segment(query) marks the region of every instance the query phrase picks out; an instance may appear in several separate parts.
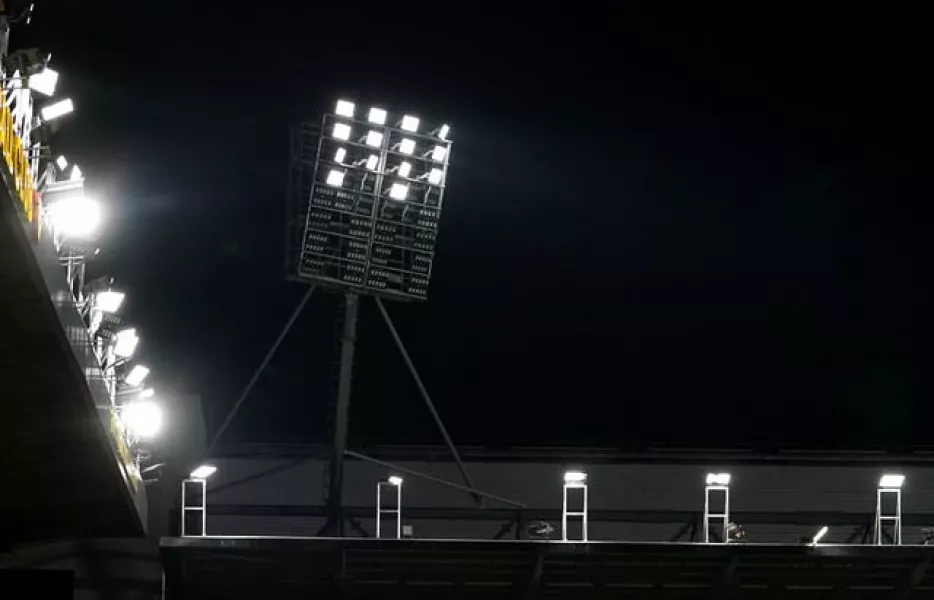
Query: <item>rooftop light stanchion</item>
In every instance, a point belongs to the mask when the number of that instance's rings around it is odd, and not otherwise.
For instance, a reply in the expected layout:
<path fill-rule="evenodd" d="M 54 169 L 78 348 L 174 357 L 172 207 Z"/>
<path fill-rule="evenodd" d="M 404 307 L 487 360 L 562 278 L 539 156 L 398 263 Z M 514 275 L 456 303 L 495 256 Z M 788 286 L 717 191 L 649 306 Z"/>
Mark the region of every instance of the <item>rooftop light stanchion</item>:
<path fill-rule="evenodd" d="M 706 477 L 705 488 L 703 533 L 704 543 L 711 543 L 712 524 L 718 533 L 722 543 L 727 543 L 727 531 L 730 521 L 730 487 L 731 475 L 727 473 L 708 473 Z"/>
<path fill-rule="evenodd" d="M 203 537 L 207 535 L 206 521 L 207 511 L 207 503 L 206 488 L 208 478 L 216 472 L 216 466 L 205 464 L 197 467 L 190 473 L 189 478 L 182 481 L 181 504 L 181 537 Z M 190 515 L 194 517 L 193 521 L 198 524 L 197 532 L 192 532 L 188 526 Z"/>
<path fill-rule="evenodd" d="M 403 481 L 401 477 L 396 476 L 392 476 L 386 481 L 377 482 L 376 538 L 383 538 L 384 529 L 382 526 L 382 520 L 384 515 L 391 515 L 395 520 L 395 539 L 402 539 L 402 489 Z M 388 507 L 384 507 L 383 502 L 388 497 L 390 498 L 395 497 L 395 504 Z"/>
<path fill-rule="evenodd" d="M 562 541 L 575 541 L 588 542 L 588 495 L 587 474 L 582 471 L 567 471 L 564 475 L 562 519 Z M 571 539 L 569 532 L 569 521 L 579 520 L 581 524 L 581 533 L 579 539 Z M 577 496 L 579 491 L 579 500 L 576 504 L 571 496 Z"/>
<path fill-rule="evenodd" d="M 874 539 L 876 545 L 902 545 L 902 488 L 906 476 L 899 474 L 884 474 L 880 479 L 877 491 L 877 502 L 875 518 Z"/>

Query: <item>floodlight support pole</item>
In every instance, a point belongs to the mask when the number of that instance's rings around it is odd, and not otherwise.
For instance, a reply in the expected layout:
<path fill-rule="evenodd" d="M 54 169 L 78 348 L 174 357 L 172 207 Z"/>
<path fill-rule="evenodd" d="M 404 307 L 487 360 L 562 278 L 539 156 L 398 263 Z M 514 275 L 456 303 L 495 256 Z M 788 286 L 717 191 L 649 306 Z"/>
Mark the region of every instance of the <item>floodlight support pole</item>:
<path fill-rule="evenodd" d="M 344 525 L 342 515 L 342 491 L 344 459 L 347 443 L 348 420 L 354 355 L 355 351 L 357 322 L 359 309 L 359 295 L 354 292 L 346 292 L 345 297 L 345 315 L 342 339 L 337 404 L 335 414 L 335 431 L 333 445 L 333 453 L 330 465 L 327 504 L 327 521 L 325 529 L 328 536 L 342 536 Z"/>
<path fill-rule="evenodd" d="M 408 368 L 431 415 L 442 435 L 455 461 L 467 487 L 474 488 L 469 476 L 456 448 L 441 419 L 415 366 L 384 305 L 379 297 L 375 297 L 376 304 Z M 474 493 L 473 497 L 477 504 L 482 504 L 482 497 Z"/>

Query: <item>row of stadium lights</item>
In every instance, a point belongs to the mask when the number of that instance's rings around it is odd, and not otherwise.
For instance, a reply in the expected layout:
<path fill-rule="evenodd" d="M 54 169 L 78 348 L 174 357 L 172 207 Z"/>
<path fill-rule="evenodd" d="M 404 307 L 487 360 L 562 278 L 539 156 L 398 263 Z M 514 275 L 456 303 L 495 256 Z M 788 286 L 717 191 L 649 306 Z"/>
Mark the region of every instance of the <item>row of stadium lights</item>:
<path fill-rule="evenodd" d="M 384 134 L 371 128 L 360 139 L 365 146 L 378 149 L 383 146 Z M 367 122 L 375 126 L 385 126 L 387 118 L 387 110 L 372 106 L 367 113 Z M 442 165 L 447 157 L 447 145 L 436 144 L 422 156 Z M 344 100 L 338 100 L 335 109 L 335 115 L 351 119 L 355 117 L 356 107 L 354 103 Z M 352 132 L 351 126 L 342 122 L 334 123 L 331 134 L 334 139 L 349 142 Z M 397 124 L 402 131 L 417 133 L 420 125 L 420 118 L 410 115 L 404 115 Z M 388 196 L 395 200 L 404 201 L 408 196 L 409 184 L 396 182 L 391 185 Z M 418 177 L 432 185 L 441 185 L 443 178 L 443 169 L 433 166 L 430 170 Z M 326 178 L 326 184 L 333 187 L 343 187 L 346 171 L 338 169 L 330 169 Z M 414 155 L 416 148 L 416 141 L 404 136 L 393 149 L 404 155 Z M 368 171 L 379 172 L 379 157 L 375 154 L 370 154 L 367 158 L 349 166 L 355 167 L 364 166 Z M 404 161 L 393 169 L 399 177 L 410 179 L 413 168 L 412 162 Z M 444 142 L 449 142 L 450 127 L 446 123 L 429 133 Z M 340 147 L 336 150 L 333 162 L 343 165 L 347 155 L 347 149 Z"/>

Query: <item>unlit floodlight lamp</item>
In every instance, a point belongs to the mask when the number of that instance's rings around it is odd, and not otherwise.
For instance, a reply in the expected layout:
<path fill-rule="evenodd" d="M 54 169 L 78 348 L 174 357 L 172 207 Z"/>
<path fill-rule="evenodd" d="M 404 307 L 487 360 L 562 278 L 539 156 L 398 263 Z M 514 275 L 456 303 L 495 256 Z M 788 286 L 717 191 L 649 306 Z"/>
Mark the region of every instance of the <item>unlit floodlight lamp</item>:
<path fill-rule="evenodd" d="M 442 170 L 436 168 L 432 168 L 427 177 L 429 183 L 436 185 L 440 185 L 443 175 Z"/>
<path fill-rule="evenodd" d="M 130 403 L 123 408 L 123 420 L 128 429 L 139 438 L 148 439 L 154 438 L 161 432 L 163 421 L 163 415 L 161 407 L 154 402 L 148 401 L 135 401 Z"/>
<path fill-rule="evenodd" d="M 412 164 L 408 162 L 402 162 L 398 168 L 398 172 L 399 176 L 407 178 L 410 176 L 412 169 Z"/>
<path fill-rule="evenodd" d="M 344 172 L 334 169 L 332 169 L 328 174 L 326 181 L 327 184 L 334 187 L 341 187 L 343 184 L 344 176 Z"/>
<path fill-rule="evenodd" d="M 432 160 L 439 162 L 443 162 L 445 158 L 447 150 L 444 146 L 436 145 L 433 149 L 431 155 Z"/>
<path fill-rule="evenodd" d="M 387 112 L 383 109 L 375 107 L 371 107 L 369 111 L 368 116 L 368 121 L 373 124 L 378 125 L 385 125 L 386 120 L 387 116 Z"/>
<path fill-rule="evenodd" d="M 366 162 L 366 167 L 368 170 L 375 171 L 378 169 L 379 159 L 376 155 L 370 155 Z"/>
<path fill-rule="evenodd" d="M 346 149 L 342 148 L 338 148 L 335 154 L 334 158 L 334 162 L 342 164 L 346 156 Z"/>
<path fill-rule="evenodd" d="M 402 477 L 396 476 L 391 476 L 388 478 L 388 482 L 393 485 L 398 486 L 402 485 L 403 481 Z"/>
<path fill-rule="evenodd" d="M 367 134 L 365 141 L 366 145 L 373 147 L 381 147 L 383 139 L 383 134 L 376 131 L 370 130 Z"/>
<path fill-rule="evenodd" d="M 879 485 L 880 488 L 891 489 L 896 489 L 901 488 L 905 480 L 905 476 L 901 474 L 885 474 L 880 478 Z"/>
<path fill-rule="evenodd" d="M 68 165 L 68 161 L 64 155 L 61 155 L 56 158 L 55 163 L 59 170 L 64 171 Z"/>
<path fill-rule="evenodd" d="M 205 465 L 200 465 L 190 472 L 190 479 L 206 479 L 217 472 L 217 467 L 213 465 L 207 464 L 203 464 Z"/>
<path fill-rule="evenodd" d="M 125 298 L 125 293 L 108 290 L 96 294 L 94 298 L 94 308 L 103 312 L 110 313 L 114 313 L 118 311 Z"/>
<path fill-rule="evenodd" d="M 149 368 L 142 365 L 135 365 L 125 379 L 125 383 L 129 386 L 134 387 L 141 385 L 143 381 L 147 378 L 150 372 Z"/>
<path fill-rule="evenodd" d="M 405 200 L 407 196 L 408 189 L 408 185 L 399 183 L 393 183 L 390 189 L 389 196 L 393 199 L 401 201 Z"/>
<path fill-rule="evenodd" d="M 817 545 L 820 540 L 827 534 L 829 530 L 828 526 L 823 526 L 815 535 L 812 540 L 812 545 Z"/>
<path fill-rule="evenodd" d="M 122 358 L 130 358 L 133 354 L 139 342 L 139 339 L 134 328 L 130 328 L 118 332 L 115 337 L 115 342 L 114 351 L 116 355 Z M 130 384 L 128 380 L 129 385 L 138 385 L 140 382 Z M 148 368 L 145 372 L 148 373 Z"/>
<path fill-rule="evenodd" d="M 564 475 L 564 479 L 565 483 L 584 483 L 587 478 L 587 474 L 582 471 L 567 471 Z"/>
<path fill-rule="evenodd" d="M 344 140 L 344 141 L 349 140 L 351 132 L 350 126 L 344 123 L 336 123 L 333 128 L 332 135 L 335 139 Z"/>
<path fill-rule="evenodd" d="M 335 113 L 340 116 L 351 118 L 354 116 L 355 106 L 353 102 L 342 100 L 338 100 L 336 104 Z"/>
<path fill-rule="evenodd" d="M 45 121 L 50 121 L 69 114 L 75 109 L 72 100 L 67 98 L 50 105 L 43 107 L 40 111 L 41 118 Z"/>
<path fill-rule="evenodd" d="M 410 155 L 414 153 L 415 149 L 415 144 L 414 140 L 407 138 L 403 138 L 399 145 L 399 152 Z"/>
<path fill-rule="evenodd" d="M 706 483 L 708 486 L 713 485 L 725 486 L 729 486 L 731 479 L 731 475 L 728 473 L 708 473 L 706 477 Z"/>
<path fill-rule="evenodd" d="M 97 202 L 81 193 L 77 193 L 58 200 L 53 204 L 49 208 L 53 229 L 65 237 L 85 237 L 93 234 L 98 230 L 101 220 L 101 209 Z"/>
<path fill-rule="evenodd" d="M 30 76 L 28 82 L 28 87 L 32 90 L 49 97 L 53 96 L 55 91 L 59 75 L 56 71 L 47 67 L 42 71 L 35 75 Z"/>
<path fill-rule="evenodd" d="M 401 121 L 401 129 L 412 132 L 417 132 L 419 125 L 419 118 L 409 115 L 404 115 Z"/>

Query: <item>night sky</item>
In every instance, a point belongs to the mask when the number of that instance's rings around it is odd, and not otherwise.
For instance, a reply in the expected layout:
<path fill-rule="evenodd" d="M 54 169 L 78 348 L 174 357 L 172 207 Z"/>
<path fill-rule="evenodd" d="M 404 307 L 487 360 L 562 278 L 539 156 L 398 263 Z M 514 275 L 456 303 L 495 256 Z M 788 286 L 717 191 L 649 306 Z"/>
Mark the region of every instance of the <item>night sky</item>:
<path fill-rule="evenodd" d="M 926 335 L 931 292 L 929 263 L 931 120 L 930 36 L 918 15 L 843 10 L 807 11 L 668 6 L 603 9 L 570 2 L 527 9 L 452 3 L 256 3 L 244 13 L 229 3 L 40 2 L 32 27 L 14 32 L 14 40 L 48 49 L 77 110 L 53 140 L 54 148 L 81 165 L 107 209 L 107 230 L 93 274 L 111 274 L 128 294 L 125 316 L 141 330 L 143 355 L 164 393 L 201 393 L 210 428 L 218 426 L 305 290 L 282 277 L 289 127 L 330 110 L 338 97 L 414 113 L 431 123 L 450 122 L 455 145 L 429 302 L 389 307 L 455 440 L 465 443 L 612 446 L 901 446 L 929 444 L 930 397 Z M 334 313 L 338 297 L 318 293 L 233 424 L 228 441 L 325 442 L 336 374 Z M 364 305 L 351 418 L 351 444 L 441 442 L 373 305 Z"/>

